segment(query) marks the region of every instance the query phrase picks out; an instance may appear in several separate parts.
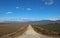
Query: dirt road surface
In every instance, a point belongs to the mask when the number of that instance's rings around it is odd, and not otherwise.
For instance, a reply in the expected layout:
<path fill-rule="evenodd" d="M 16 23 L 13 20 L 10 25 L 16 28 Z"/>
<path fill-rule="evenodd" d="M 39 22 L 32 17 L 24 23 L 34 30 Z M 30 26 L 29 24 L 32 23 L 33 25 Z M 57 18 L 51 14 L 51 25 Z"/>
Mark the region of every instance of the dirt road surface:
<path fill-rule="evenodd" d="M 18 38 L 60 38 L 60 37 L 50 37 L 40 34 L 36 33 L 31 26 L 30 24 L 29 27 L 28 27 L 26 32 L 21 36 L 15 37 Z"/>

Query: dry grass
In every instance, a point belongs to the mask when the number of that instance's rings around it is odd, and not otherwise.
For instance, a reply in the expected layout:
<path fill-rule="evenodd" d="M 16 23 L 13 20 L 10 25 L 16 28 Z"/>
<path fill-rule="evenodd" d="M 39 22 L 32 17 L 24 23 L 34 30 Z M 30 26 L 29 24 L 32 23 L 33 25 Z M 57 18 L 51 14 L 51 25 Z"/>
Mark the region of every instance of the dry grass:
<path fill-rule="evenodd" d="M 28 25 L 26 24 L 0 24 L 0 36 L 8 35 L 12 37 L 13 37 L 23 34 L 27 29 Z"/>

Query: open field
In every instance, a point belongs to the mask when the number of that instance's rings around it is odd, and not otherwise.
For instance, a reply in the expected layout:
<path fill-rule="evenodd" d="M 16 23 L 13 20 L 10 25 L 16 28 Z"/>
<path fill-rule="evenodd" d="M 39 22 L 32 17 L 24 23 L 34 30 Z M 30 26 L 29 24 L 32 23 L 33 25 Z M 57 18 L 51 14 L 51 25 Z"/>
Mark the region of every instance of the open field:
<path fill-rule="evenodd" d="M 58 36 L 60 36 L 60 24 L 44 24 L 46 25 L 42 24 L 36 24 L 32 25 L 32 26 L 36 32 L 41 33 L 47 35 Z"/>
<path fill-rule="evenodd" d="M 0 24 L 0 36 L 8 35 L 13 37 L 23 34 L 23 31 L 24 33 L 27 29 L 28 25 L 26 24 Z"/>
<path fill-rule="evenodd" d="M 46 35 L 41 34 L 41 29 L 37 29 L 41 27 L 33 26 L 31 25 L 30 24 L 28 25 L 28 24 L 0 24 L 0 29 L 1 31 L 0 31 L 0 38 L 60 38 L 60 37 L 50 37 L 50 36 L 46 36 Z M 39 32 L 38 34 L 37 32 Z M 43 29 L 42 29 L 43 30 Z M 43 31 L 42 31 L 43 32 Z M 45 32 L 45 31 L 44 31 Z"/>

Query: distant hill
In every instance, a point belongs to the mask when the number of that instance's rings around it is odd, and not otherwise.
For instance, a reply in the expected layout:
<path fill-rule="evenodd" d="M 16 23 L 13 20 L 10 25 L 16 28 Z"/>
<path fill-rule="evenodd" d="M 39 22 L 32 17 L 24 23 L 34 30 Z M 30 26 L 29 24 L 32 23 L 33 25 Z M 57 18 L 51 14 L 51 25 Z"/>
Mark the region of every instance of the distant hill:
<path fill-rule="evenodd" d="M 2 22 L 2 23 L 6 24 L 4 23 L 13 24 L 44 24 L 55 23 L 60 23 L 60 20 L 53 21 L 51 20 L 42 20 L 38 21 L 25 21 L 27 22 L 23 21 L 25 22 L 15 21 L 8 21 Z"/>

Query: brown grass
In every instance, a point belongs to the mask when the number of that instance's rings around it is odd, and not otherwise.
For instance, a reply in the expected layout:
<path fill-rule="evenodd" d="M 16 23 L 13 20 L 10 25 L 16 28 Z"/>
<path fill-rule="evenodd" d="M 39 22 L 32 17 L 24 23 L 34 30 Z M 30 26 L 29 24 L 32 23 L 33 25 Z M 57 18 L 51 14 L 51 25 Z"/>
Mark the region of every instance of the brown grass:
<path fill-rule="evenodd" d="M 0 24 L 0 36 L 7 35 L 12 36 L 10 37 L 15 37 L 19 35 L 22 35 L 27 29 L 28 25 L 26 24 Z"/>

